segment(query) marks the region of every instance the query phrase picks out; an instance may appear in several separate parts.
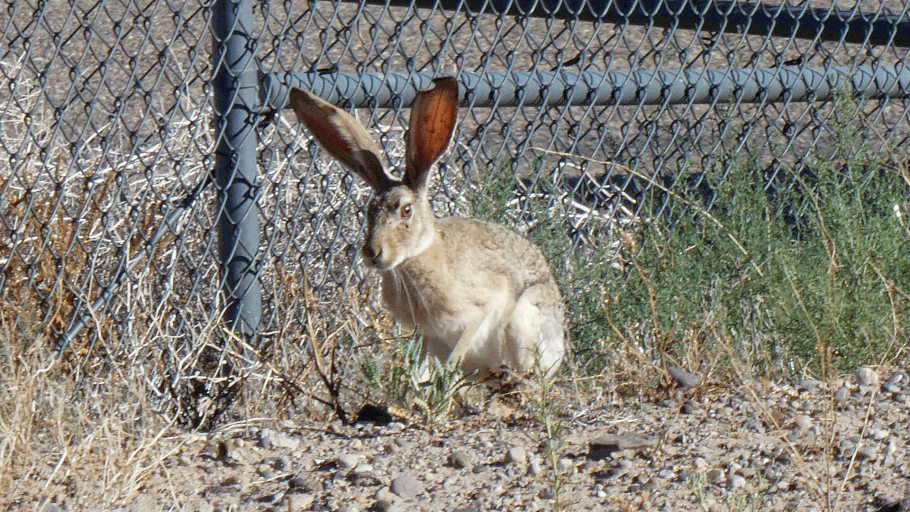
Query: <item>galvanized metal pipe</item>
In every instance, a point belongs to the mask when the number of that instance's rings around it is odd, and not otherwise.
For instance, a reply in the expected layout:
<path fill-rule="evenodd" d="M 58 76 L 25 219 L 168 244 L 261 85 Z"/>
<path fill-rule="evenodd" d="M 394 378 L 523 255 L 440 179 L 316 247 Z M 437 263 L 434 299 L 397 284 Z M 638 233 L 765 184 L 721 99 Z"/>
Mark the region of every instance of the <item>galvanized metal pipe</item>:
<path fill-rule="evenodd" d="M 910 65 L 900 64 L 896 66 L 834 66 L 827 68 L 802 68 L 785 66 L 776 68 L 658 71 L 545 72 L 487 73 L 459 73 L 458 78 L 462 86 L 462 105 L 477 107 L 584 105 L 632 105 L 740 103 L 802 102 L 830 100 L 840 93 L 870 98 L 906 98 L 910 93 Z M 265 77 L 263 89 L 270 109 L 285 108 L 290 87 L 305 88 L 333 103 L 343 102 L 354 107 L 373 106 L 383 108 L 411 104 L 418 91 L 431 86 L 433 76 L 429 74 L 358 75 L 354 73 L 312 74 L 273 74 Z"/>
<path fill-rule="evenodd" d="M 752 2 L 705 0 L 437 0 L 421 7 L 484 13 L 499 13 L 514 16 L 532 16 L 654 26 L 663 28 L 696 30 L 706 33 L 750 34 L 763 36 L 794 37 L 813 40 L 906 47 L 910 46 L 910 20 L 905 16 L 872 11 L 861 11 L 861 1 L 852 9 L 812 8 L 807 1 L 797 5 Z M 412 7 L 415 0 L 364 0 L 371 4 Z"/>
<path fill-rule="evenodd" d="M 221 259 L 223 268 L 223 287 L 229 303 L 224 317 L 230 328 L 249 337 L 258 331 L 261 317 L 262 292 L 258 276 L 260 264 L 257 258 L 260 239 L 259 213 L 257 205 L 257 140 L 256 127 L 260 118 L 258 113 L 260 80 L 254 58 L 256 43 L 253 37 L 252 0 L 217 0 L 212 7 L 212 25 L 214 49 L 212 56 L 215 72 L 213 84 L 216 135 L 218 140 L 215 158 L 214 173 L 218 187 L 220 202 Z"/>

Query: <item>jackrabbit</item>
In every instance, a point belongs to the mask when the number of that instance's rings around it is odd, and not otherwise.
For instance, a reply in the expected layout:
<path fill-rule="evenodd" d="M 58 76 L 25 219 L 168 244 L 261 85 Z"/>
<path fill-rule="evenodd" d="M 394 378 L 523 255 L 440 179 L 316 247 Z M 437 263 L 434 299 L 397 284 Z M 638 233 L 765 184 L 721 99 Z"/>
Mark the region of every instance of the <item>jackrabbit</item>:
<path fill-rule="evenodd" d="M 498 371 L 502 365 L 524 373 L 537 366 L 550 376 L 554 376 L 565 354 L 564 304 L 552 273 L 540 249 L 525 238 L 501 226 L 469 218 L 436 218 L 428 199 L 429 170 L 446 149 L 455 129 L 459 96 L 457 80 L 450 77 L 434 79 L 434 88 L 419 92 L 411 111 L 406 140 L 405 167 L 402 180 L 392 179 L 382 168 L 379 148 L 368 132 L 352 115 L 303 90 L 292 89 L 289 100 L 298 117 L 327 152 L 366 181 L 377 193 L 368 208 L 368 230 L 361 254 L 368 264 L 381 272 L 383 297 L 396 320 L 408 327 L 419 327 L 423 334 L 423 362 L 431 355 L 443 362 L 459 362 L 463 371 L 481 378 Z"/>

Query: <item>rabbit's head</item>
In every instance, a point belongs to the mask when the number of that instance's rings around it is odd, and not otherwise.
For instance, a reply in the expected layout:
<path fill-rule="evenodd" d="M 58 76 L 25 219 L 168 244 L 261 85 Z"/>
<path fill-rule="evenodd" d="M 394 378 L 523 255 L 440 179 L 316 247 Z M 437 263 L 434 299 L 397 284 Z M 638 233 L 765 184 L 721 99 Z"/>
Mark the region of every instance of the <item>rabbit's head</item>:
<path fill-rule="evenodd" d="M 458 97 L 458 83 L 452 76 L 434 79 L 434 88 L 419 93 L 411 110 L 409 126 L 405 138 L 406 147 L 405 166 L 402 180 L 391 179 L 382 166 L 378 146 L 364 127 L 350 114 L 305 91 L 293 88 L 290 94 L 290 101 L 300 122 L 304 123 L 322 147 L 336 159 L 360 176 L 373 188 L 376 194 L 368 209 L 368 231 L 362 253 L 368 264 L 381 270 L 391 269 L 428 248 L 435 238 L 435 216 L 428 199 L 429 170 L 446 149 L 453 134 L 457 115 Z"/>

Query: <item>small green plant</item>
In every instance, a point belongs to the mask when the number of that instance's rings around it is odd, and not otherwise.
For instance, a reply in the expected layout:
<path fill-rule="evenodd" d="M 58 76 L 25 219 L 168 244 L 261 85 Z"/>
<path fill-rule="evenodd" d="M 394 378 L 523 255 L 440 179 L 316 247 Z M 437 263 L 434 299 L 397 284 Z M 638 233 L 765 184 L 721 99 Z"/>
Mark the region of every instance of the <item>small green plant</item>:
<path fill-rule="evenodd" d="M 695 496 L 697 501 L 700 506 L 704 506 L 705 504 L 707 493 L 707 486 L 708 486 L 706 474 L 700 471 L 691 473 L 686 479 L 685 484 Z"/>
<path fill-rule="evenodd" d="M 562 432 L 562 422 L 559 417 L 558 405 L 554 400 L 552 391 L 555 381 L 540 374 L 536 382 L 539 392 L 534 404 L 534 414 L 542 429 L 541 444 L 546 466 L 545 472 L 550 485 L 551 496 L 554 501 L 554 510 L 563 510 L 564 504 L 561 491 L 567 482 L 569 474 L 560 467 L 560 459 L 565 446 L 565 442 Z"/>
<path fill-rule="evenodd" d="M 470 386 L 469 382 L 455 364 L 444 365 L 434 358 L 426 362 L 421 361 L 421 340 L 417 335 L 406 337 L 396 337 L 396 346 L 391 365 L 385 369 L 378 357 L 368 354 L 361 358 L 360 366 L 364 379 L 363 384 L 372 389 L 379 391 L 391 403 L 407 411 L 413 411 L 424 425 L 431 425 L 448 412 L 458 392 Z"/>
<path fill-rule="evenodd" d="M 754 159 L 731 153 L 719 155 L 700 177 L 712 194 L 684 186 L 665 196 L 659 220 L 630 235 L 637 250 L 627 252 L 633 268 L 625 279 L 609 279 L 605 285 L 608 296 L 622 299 L 606 302 L 608 318 L 617 325 L 619 338 L 655 340 L 661 344 L 655 352 L 673 359 L 684 358 L 694 344 L 699 354 L 712 354 L 723 367 L 725 359 L 736 358 L 757 373 L 797 378 L 804 372 L 822 376 L 831 370 L 848 370 L 862 364 L 876 364 L 897 356 L 905 345 L 910 299 L 910 239 L 894 208 L 906 202 L 907 184 L 887 153 L 869 151 L 869 132 L 855 123 L 832 123 L 836 148 L 833 155 L 814 155 L 791 167 L 780 166 L 772 183 Z M 715 350 L 723 338 L 735 340 L 729 353 Z M 839 101 L 834 107 L 851 112 L 851 107 Z"/>

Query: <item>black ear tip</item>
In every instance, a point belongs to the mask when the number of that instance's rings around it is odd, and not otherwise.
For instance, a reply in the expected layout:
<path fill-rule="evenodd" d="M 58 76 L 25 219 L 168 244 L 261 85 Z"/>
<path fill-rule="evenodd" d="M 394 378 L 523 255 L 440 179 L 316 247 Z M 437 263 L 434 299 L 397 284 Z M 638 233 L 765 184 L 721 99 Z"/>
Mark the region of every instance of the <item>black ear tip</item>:
<path fill-rule="evenodd" d="M 433 79 L 434 89 L 448 89 L 454 92 L 455 95 L 457 96 L 459 92 L 459 86 L 458 82 L 455 77 L 451 76 L 441 76 Z"/>

